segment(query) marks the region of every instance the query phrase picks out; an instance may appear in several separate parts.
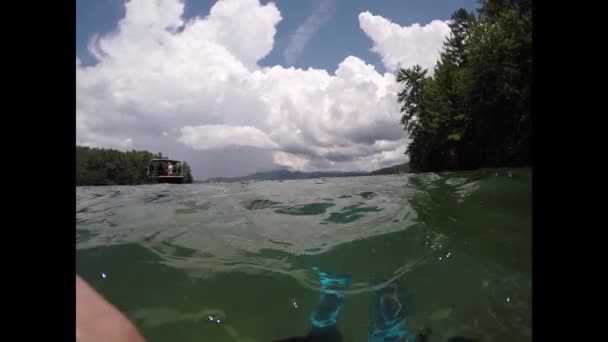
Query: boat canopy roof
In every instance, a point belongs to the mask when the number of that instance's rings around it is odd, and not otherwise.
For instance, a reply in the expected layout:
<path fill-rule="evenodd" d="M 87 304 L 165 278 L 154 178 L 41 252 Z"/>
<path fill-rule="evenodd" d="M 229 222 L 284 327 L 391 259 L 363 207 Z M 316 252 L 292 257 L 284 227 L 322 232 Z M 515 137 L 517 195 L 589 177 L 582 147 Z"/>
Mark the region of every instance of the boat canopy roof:
<path fill-rule="evenodd" d="M 148 162 L 151 163 L 162 163 L 160 162 L 166 163 L 170 163 L 168 162 L 175 163 L 180 163 L 182 162 L 177 160 L 163 159 L 152 159 Z"/>

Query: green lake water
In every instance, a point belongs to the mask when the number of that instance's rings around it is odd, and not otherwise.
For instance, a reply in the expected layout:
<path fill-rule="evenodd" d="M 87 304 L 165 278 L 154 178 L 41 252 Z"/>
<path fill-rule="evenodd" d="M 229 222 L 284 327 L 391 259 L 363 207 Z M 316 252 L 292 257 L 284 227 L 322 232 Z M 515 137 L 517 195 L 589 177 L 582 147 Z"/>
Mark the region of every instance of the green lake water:
<path fill-rule="evenodd" d="M 408 294 L 406 306 L 409 313 L 406 326 L 412 333 L 427 329 L 432 332 L 429 341 L 443 341 L 452 336 L 463 336 L 482 341 L 532 341 L 531 310 L 531 169 L 502 169 L 452 173 L 384 176 L 269 182 L 93 187 L 76 187 L 76 240 L 77 272 L 132 320 L 148 341 L 268 341 L 307 333 L 309 314 L 319 301 L 319 280 L 311 268 L 318 267 L 325 272 L 349 273 L 353 280 L 346 293 L 346 301 L 337 320 L 344 341 L 367 341 L 372 289 L 383 284 L 396 284 Z"/>

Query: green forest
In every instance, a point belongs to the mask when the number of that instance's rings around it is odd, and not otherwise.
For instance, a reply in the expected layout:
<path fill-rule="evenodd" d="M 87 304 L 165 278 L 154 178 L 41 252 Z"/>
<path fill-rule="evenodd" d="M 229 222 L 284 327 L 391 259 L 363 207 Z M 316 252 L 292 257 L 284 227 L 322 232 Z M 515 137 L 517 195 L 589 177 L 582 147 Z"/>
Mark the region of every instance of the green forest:
<path fill-rule="evenodd" d="M 406 152 L 410 159 L 409 167 L 415 172 L 475 169 L 485 167 L 510 166 L 531 166 L 532 131 L 531 116 L 532 45 L 531 0 L 482 0 L 476 14 L 461 9 L 453 13 L 450 24 L 451 33 L 445 41 L 439 60 L 431 72 L 418 65 L 397 71 L 397 81 L 405 86 L 398 96 L 402 115 L 401 123 L 409 134 L 411 141 Z"/>
<path fill-rule="evenodd" d="M 151 159 L 159 159 L 166 158 L 160 153 L 156 154 L 146 151 L 137 151 L 133 150 L 124 152 L 112 149 L 94 148 L 82 146 L 76 146 L 76 186 L 91 185 L 133 185 L 145 183 L 148 163 Z M 192 183 L 191 167 L 184 161 L 184 183 Z"/>

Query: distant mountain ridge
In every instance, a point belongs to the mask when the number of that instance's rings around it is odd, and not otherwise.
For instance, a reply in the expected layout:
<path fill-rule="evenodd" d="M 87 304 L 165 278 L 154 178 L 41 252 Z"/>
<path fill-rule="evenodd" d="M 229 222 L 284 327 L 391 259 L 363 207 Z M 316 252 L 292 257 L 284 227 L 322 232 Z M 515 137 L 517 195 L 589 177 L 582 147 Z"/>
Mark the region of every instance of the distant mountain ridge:
<path fill-rule="evenodd" d="M 389 175 L 394 174 L 407 173 L 411 172 L 409 162 L 404 163 L 376 170 L 369 173 L 371 175 Z"/>
<path fill-rule="evenodd" d="M 227 182 L 232 182 L 256 180 L 260 181 L 263 180 L 286 180 L 307 179 L 311 179 L 325 177 L 349 177 L 370 175 L 369 173 L 361 171 L 324 171 L 312 172 L 292 171 L 285 169 L 280 169 L 264 172 L 258 172 L 250 175 L 239 177 L 216 177 L 205 180 L 204 183 Z"/>
<path fill-rule="evenodd" d="M 238 177 L 218 177 L 210 178 L 204 181 L 194 181 L 197 183 L 235 182 L 257 180 L 257 181 L 268 180 L 286 180 L 311 179 L 324 177 L 328 178 L 333 177 L 351 177 L 373 175 L 385 175 L 405 173 L 410 173 L 409 163 L 404 163 L 376 170 L 371 172 L 355 171 L 322 171 L 312 172 L 292 171 L 285 169 L 279 169 L 270 171 L 258 172 L 250 175 Z"/>

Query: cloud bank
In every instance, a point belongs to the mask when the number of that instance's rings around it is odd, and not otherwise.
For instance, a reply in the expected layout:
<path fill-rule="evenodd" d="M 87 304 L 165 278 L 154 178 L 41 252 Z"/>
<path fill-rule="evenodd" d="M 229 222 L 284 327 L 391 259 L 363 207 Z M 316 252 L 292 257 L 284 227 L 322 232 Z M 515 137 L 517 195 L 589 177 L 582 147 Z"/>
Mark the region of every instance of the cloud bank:
<path fill-rule="evenodd" d="M 258 66 L 258 62 L 271 52 L 281 14 L 274 2 L 262 4 L 257 0 L 223 0 L 215 3 L 207 16 L 183 21 L 184 4 L 177 0 L 131 0 L 125 4 L 126 13 L 114 33 L 92 39 L 88 47 L 99 63 L 85 67 L 77 57 L 77 144 L 125 149 L 135 148 L 161 152 L 191 162 L 197 178 L 224 175 L 228 176 L 284 166 L 305 170 L 352 169 L 370 170 L 404 161 L 408 139 L 399 124 L 399 107 L 395 96 L 399 88 L 392 73 L 381 73 L 371 65 L 353 55 L 345 58 L 335 71 Z M 371 39 L 374 51 L 380 55 L 388 71 L 392 71 L 397 65 L 432 64 L 438 55 L 435 50 L 447 33 L 442 22 L 435 21 L 425 26 L 401 27 L 381 17 L 365 12 L 359 16 L 360 28 Z"/>

